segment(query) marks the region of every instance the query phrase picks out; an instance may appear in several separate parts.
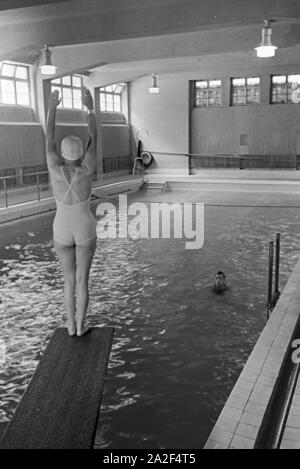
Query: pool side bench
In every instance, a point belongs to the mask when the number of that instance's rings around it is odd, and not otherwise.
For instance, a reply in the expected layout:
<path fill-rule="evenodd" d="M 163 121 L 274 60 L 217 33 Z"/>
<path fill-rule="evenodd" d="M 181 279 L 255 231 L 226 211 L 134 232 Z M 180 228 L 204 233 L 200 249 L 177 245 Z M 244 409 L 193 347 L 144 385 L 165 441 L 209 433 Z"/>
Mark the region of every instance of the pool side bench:
<path fill-rule="evenodd" d="M 82 337 L 69 337 L 66 328 L 58 328 L 53 335 L 21 401 L 12 419 L 7 426 L 0 442 L 0 449 L 93 449 L 104 385 L 104 379 L 113 339 L 114 328 L 108 327 L 96 327 Z"/>

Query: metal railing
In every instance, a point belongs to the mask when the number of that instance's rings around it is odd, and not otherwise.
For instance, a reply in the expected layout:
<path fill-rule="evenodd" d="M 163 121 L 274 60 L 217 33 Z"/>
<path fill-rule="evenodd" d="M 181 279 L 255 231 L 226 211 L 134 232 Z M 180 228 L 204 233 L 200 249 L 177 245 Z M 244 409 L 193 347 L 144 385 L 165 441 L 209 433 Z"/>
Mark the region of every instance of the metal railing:
<path fill-rule="evenodd" d="M 242 154 L 211 154 L 187 153 L 165 152 L 159 152 L 152 150 L 147 150 L 155 156 L 160 155 L 174 156 L 175 158 L 185 156 L 188 160 L 189 175 L 198 169 L 225 169 L 248 170 L 300 170 L 300 155 L 294 154 L 263 154 L 265 155 L 250 154 L 246 155 Z"/>
<path fill-rule="evenodd" d="M 103 172 L 106 173 L 123 170 L 128 170 L 128 172 L 130 172 L 132 168 L 132 159 L 131 155 L 127 155 L 125 156 L 120 156 L 107 158 L 103 158 Z"/>
<path fill-rule="evenodd" d="M 38 200 L 39 201 L 43 198 L 50 197 L 52 193 L 49 180 L 49 175 L 47 171 L 40 172 L 0 177 L 0 207 L 4 207 L 8 208 L 9 206 L 28 201 Z"/>
<path fill-rule="evenodd" d="M 280 295 L 279 286 L 279 279 L 280 257 L 280 250 L 281 234 L 277 232 L 276 236 L 275 253 L 275 271 L 274 290 L 273 294 L 273 280 L 274 258 L 274 241 L 269 241 L 269 262 L 268 285 L 268 291 L 267 312 L 267 319 L 269 319 L 270 314 L 274 308 L 278 300 Z"/>
<path fill-rule="evenodd" d="M 295 154 L 276 154 L 254 155 L 234 155 L 232 154 L 216 155 L 186 154 L 190 159 L 190 170 L 197 169 L 238 169 L 242 170 L 247 169 L 262 169 L 293 170 L 300 170 L 300 156 Z"/>

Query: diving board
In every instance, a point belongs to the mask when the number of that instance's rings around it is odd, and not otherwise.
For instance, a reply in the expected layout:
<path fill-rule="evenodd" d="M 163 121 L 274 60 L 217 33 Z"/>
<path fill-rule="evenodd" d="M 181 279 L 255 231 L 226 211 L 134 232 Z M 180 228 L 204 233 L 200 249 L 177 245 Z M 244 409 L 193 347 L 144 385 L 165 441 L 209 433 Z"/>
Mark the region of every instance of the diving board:
<path fill-rule="evenodd" d="M 58 328 L 51 339 L 31 381 L 12 419 L 5 430 L 0 443 L 0 449 L 91 449 L 94 443 L 104 384 L 104 379 L 113 339 L 114 329 L 109 327 L 96 327 L 82 337 L 69 337 L 66 328 Z"/>

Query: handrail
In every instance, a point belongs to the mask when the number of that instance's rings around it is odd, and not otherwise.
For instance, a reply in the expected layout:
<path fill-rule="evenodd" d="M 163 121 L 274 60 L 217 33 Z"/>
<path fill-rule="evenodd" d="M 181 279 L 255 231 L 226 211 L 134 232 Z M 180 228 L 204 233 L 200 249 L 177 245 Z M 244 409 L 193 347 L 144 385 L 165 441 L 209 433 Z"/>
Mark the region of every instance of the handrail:
<path fill-rule="evenodd" d="M 49 183 L 49 171 L 39 171 L 41 172 L 14 175 L 4 176 L 0 177 L 0 184 L 4 186 L 0 190 L 0 195 L 4 194 L 4 204 L 7 209 L 9 206 L 9 193 L 15 195 L 17 190 L 27 190 L 31 187 L 36 187 L 36 198 L 39 202 L 41 199 L 41 190 L 45 190 Z M 27 177 L 35 177 L 35 180 L 28 183 L 24 183 Z M 13 180 L 19 181 L 19 184 L 10 183 L 8 187 L 8 182 Z M 46 175 L 45 181 L 40 177 L 43 176 Z"/>
<path fill-rule="evenodd" d="M 271 158 L 275 156 L 282 157 L 297 157 L 296 153 L 279 154 L 275 153 L 265 154 L 250 154 L 228 153 L 204 153 L 172 152 L 168 152 L 146 149 L 144 150 L 150 153 L 166 155 L 174 155 L 190 157 L 198 157 L 202 158 L 217 157 L 250 158 Z"/>
<path fill-rule="evenodd" d="M 279 286 L 279 282 L 280 254 L 280 248 L 281 234 L 276 232 L 275 255 L 275 271 L 274 290 L 273 294 L 273 283 L 274 251 L 274 241 L 269 241 L 269 262 L 268 285 L 268 291 L 267 312 L 267 318 L 268 320 L 271 312 L 274 308 L 280 296 Z"/>
<path fill-rule="evenodd" d="M 5 179 L 10 179 L 23 178 L 28 176 L 32 176 L 44 174 L 49 174 L 49 172 L 47 171 L 40 171 L 42 172 L 30 173 L 23 173 L 21 176 L 20 174 L 4 176 L 0 176 L 0 181 Z"/>

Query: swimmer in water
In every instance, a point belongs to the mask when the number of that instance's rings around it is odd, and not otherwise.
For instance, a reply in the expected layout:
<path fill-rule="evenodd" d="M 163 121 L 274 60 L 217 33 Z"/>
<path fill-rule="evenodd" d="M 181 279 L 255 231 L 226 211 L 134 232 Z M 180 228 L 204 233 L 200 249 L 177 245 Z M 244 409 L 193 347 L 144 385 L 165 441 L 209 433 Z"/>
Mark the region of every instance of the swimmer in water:
<path fill-rule="evenodd" d="M 225 282 L 226 277 L 224 273 L 225 272 L 219 271 L 215 274 L 215 281 L 214 288 L 215 292 L 220 293 L 222 293 L 228 289 L 228 288 Z"/>
<path fill-rule="evenodd" d="M 85 326 L 85 318 L 89 301 L 89 293 L 88 286 L 89 274 L 96 247 L 96 220 L 90 209 L 90 204 L 92 180 L 96 170 L 96 152 L 97 130 L 92 96 L 87 89 L 83 87 L 82 94 L 82 101 L 88 112 L 88 127 L 89 137 L 85 152 L 81 139 L 73 135 L 66 136 L 61 143 L 61 158 L 57 152 L 55 138 L 55 125 L 56 109 L 61 100 L 58 91 L 52 92 L 50 96 L 46 128 L 46 144 L 47 164 L 57 208 L 53 226 L 53 234 L 54 246 L 63 270 L 64 278 L 64 301 L 67 318 L 68 332 L 70 336 L 81 336 L 89 331 L 89 327 Z M 77 310 L 76 307 L 76 288 L 77 290 Z M 75 310 L 78 315 L 75 320 Z"/>

